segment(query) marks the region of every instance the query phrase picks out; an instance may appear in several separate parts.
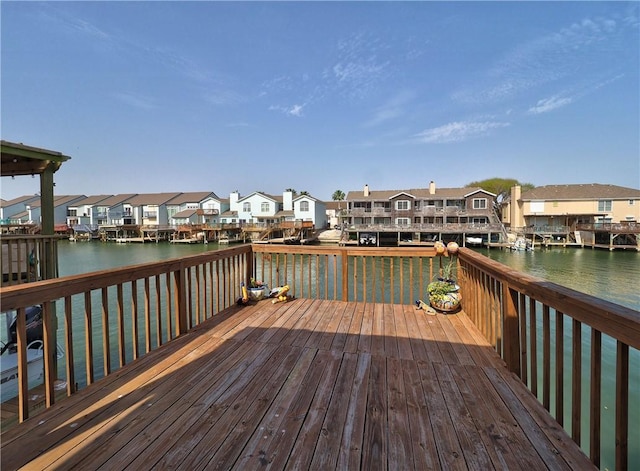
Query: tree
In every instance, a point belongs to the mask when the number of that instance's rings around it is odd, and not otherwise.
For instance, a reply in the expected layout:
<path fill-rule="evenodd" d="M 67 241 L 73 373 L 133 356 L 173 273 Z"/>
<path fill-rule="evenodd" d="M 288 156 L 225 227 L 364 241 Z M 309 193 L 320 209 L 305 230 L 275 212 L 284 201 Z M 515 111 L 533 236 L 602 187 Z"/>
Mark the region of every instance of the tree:
<path fill-rule="evenodd" d="M 292 193 L 294 197 L 297 195 L 297 191 L 295 189 L 291 188 L 287 188 L 286 190 L 285 188 L 285 191 L 290 192 Z"/>
<path fill-rule="evenodd" d="M 311 194 L 308 191 L 304 190 L 300 192 L 300 196 L 305 196 L 305 195 L 309 196 Z"/>
<path fill-rule="evenodd" d="M 521 183 L 514 179 L 510 179 L 495 177 L 493 178 L 469 183 L 464 187 L 479 187 L 486 191 L 487 191 L 496 195 L 495 201 L 494 203 L 496 210 L 499 210 L 510 195 L 510 191 L 512 187 L 517 185 L 521 186 L 522 190 L 525 191 L 535 188 L 535 185 L 528 183 Z"/>
<path fill-rule="evenodd" d="M 341 190 L 336 190 L 332 195 L 332 200 L 334 201 L 338 201 L 338 207 L 339 223 L 342 224 L 342 213 L 341 204 L 340 202 L 344 200 L 346 196 L 344 192 Z"/>

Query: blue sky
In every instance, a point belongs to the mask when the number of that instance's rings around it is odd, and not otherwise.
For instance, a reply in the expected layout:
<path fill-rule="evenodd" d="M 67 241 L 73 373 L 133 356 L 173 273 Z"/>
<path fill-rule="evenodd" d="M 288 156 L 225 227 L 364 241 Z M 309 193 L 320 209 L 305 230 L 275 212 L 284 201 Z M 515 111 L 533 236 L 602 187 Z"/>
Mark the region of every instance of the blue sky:
<path fill-rule="evenodd" d="M 537 186 L 570 183 L 601 183 L 640 188 L 639 2 L 15 2 L 1 2 L 1 139 L 59 151 L 72 157 L 56 174 L 56 194 L 104 194 L 182 191 L 213 191 L 223 198 L 236 189 L 244 196 L 256 190 L 279 195 L 286 187 L 306 192 L 328 201 L 335 190 L 388 189 L 425 188 L 432 179 L 440 187 L 458 187 L 491 177 L 514 178 Z M 1 198 L 8 199 L 40 191 L 37 177 L 2 178 Z"/>

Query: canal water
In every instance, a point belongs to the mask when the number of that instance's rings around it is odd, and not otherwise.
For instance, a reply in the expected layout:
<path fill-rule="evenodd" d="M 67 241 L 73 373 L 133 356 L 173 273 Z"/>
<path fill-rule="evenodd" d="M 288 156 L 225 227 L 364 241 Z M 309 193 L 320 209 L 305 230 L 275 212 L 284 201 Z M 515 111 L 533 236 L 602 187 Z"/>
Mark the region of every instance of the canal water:
<path fill-rule="evenodd" d="M 640 253 L 627 251 L 612 251 L 572 248 L 552 248 L 529 252 L 521 251 L 515 252 L 496 249 L 477 249 L 480 253 L 522 272 L 640 311 Z M 215 244 L 172 244 L 166 243 L 150 244 L 123 244 L 92 242 L 70 242 L 64 241 L 59 244 L 59 275 L 64 276 L 197 254 L 207 251 L 228 248 L 228 245 L 219 246 Z M 631 374 L 630 383 L 632 387 L 630 402 L 630 469 L 640 469 L 640 385 L 640 352 L 631 349 Z M 603 337 L 603 351 L 612 350 L 611 354 L 604 353 L 603 363 L 602 396 L 603 409 L 602 437 L 610 437 L 614 432 L 615 391 L 607 385 L 614 385 L 615 341 Z M 589 334 L 585 333 L 583 337 L 583 377 L 588 387 L 589 345 Z M 613 449 L 602 449 L 602 469 L 614 469 Z M 588 401 L 583 408 L 583 438 L 588 436 L 587 429 L 589 421 Z M 565 407 L 565 424 L 571 424 L 570 408 L 568 403 Z M 565 360 L 565 365 L 571 365 L 569 355 Z M 570 333 L 570 325 L 564 331 Z M 584 448 L 588 453 L 588 442 Z"/>

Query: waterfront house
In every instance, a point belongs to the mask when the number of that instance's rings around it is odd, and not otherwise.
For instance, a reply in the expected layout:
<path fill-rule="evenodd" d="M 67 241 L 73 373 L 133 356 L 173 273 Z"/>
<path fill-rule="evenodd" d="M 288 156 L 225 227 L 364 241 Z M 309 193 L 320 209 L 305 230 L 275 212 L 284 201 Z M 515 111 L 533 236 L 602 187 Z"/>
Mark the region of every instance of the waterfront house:
<path fill-rule="evenodd" d="M 68 213 L 68 208 L 75 205 L 77 202 L 87 198 L 85 195 L 60 195 L 53 198 L 53 219 L 55 224 L 66 224 Z M 41 202 L 39 199 L 34 201 L 27 207 L 25 211 L 16 215 L 16 217 L 22 220 L 26 217 L 31 221 L 37 224 L 41 224 L 41 219 L 42 211 Z"/>
<path fill-rule="evenodd" d="M 495 195 L 480 188 L 437 188 L 435 182 L 431 181 L 428 188 L 388 190 L 371 190 L 367 184 L 362 191 L 349 191 L 346 198 L 346 212 L 342 218 L 352 234 L 362 231 L 375 232 L 379 236 L 386 237 L 389 243 L 408 239 L 417 243 L 439 240 L 454 240 L 462 238 L 468 234 L 478 235 L 486 241 L 500 236 L 503 230 L 502 224 L 494 209 Z"/>
<path fill-rule="evenodd" d="M 66 224 L 74 230 L 85 232 L 92 232 L 98 229 L 97 214 L 97 209 L 101 203 L 105 201 L 111 197 L 111 195 L 93 195 L 80 200 L 71 205 L 68 206 L 67 213 Z"/>
<path fill-rule="evenodd" d="M 206 224 L 210 225 L 217 224 L 222 207 L 222 203 L 215 193 L 211 192 L 188 192 L 181 193 L 166 204 L 167 213 L 170 224 L 174 225 L 187 224 Z"/>
<path fill-rule="evenodd" d="M 135 194 L 118 194 L 101 201 L 95 208 L 95 218 L 96 222 L 99 227 L 119 224 L 131 224 L 130 218 L 131 218 L 130 208 L 127 208 L 129 215 L 125 214 L 125 202 L 137 195 Z"/>
<path fill-rule="evenodd" d="M 509 200 L 503 209 L 503 220 L 513 234 L 520 233 L 532 238 L 534 242 L 549 243 L 560 241 L 573 244 L 618 247 L 640 248 L 640 190 L 605 184 L 568 184 L 537 187 L 523 193 L 518 185 L 512 188 Z"/>
<path fill-rule="evenodd" d="M 300 221 L 312 221 L 315 228 L 322 228 L 326 227 L 327 221 L 327 215 L 326 204 L 310 195 L 304 194 L 306 195 L 299 195 L 293 199 L 293 207 L 294 219 Z"/>
<path fill-rule="evenodd" d="M 2 204 L 0 206 L 0 218 L 2 221 L 2 225 L 13 225 L 26 223 L 29 219 L 29 212 L 31 205 L 39 200 L 39 195 L 26 195 L 10 200 L 2 200 Z"/>
<path fill-rule="evenodd" d="M 148 193 L 146 194 L 138 194 L 127 200 L 123 203 L 123 207 L 125 214 L 125 218 L 130 218 L 132 224 L 143 226 L 169 226 L 169 216 L 167 211 L 167 207 L 170 201 L 180 195 L 180 193 Z"/>
<path fill-rule="evenodd" d="M 237 212 L 239 223 L 265 224 L 263 225 L 274 223 L 278 220 L 277 213 L 283 210 L 283 198 L 257 191 L 252 193 L 248 196 L 242 197 L 236 192 L 231 193 L 230 198 L 230 210 Z M 289 215 L 282 213 L 278 216 L 281 218 L 294 217 L 290 207 L 289 209 L 290 213 Z"/>

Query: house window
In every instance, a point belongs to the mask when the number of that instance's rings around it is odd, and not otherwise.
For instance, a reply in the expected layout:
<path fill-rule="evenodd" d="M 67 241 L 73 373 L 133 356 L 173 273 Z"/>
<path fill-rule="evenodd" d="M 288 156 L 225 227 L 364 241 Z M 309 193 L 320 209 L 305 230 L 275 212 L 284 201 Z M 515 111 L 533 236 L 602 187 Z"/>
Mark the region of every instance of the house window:
<path fill-rule="evenodd" d="M 629 200 L 629 204 L 630 206 L 634 205 L 634 200 Z"/>
<path fill-rule="evenodd" d="M 485 198 L 478 198 L 472 200 L 472 205 L 473 209 L 487 209 L 487 199 Z"/>
<path fill-rule="evenodd" d="M 409 226 L 410 224 L 410 219 L 408 218 L 396 218 L 396 224 L 402 226 Z"/>
<path fill-rule="evenodd" d="M 309 211 L 309 202 L 307 201 L 301 201 L 300 204 L 300 211 L 304 211 L 303 212 Z"/>
<path fill-rule="evenodd" d="M 396 202 L 396 210 L 409 210 L 410 206 L 410 205 L 409 201 L 405 200 L 401 200 Z"/>
<path fill-rule="evenodd" d="M 268 213 L 270 209 L 269 207 L 269 203 L 267 202 L 262 202 L 261 205 L 261 212 L 266 213 Z"/>
<path fill-rule="evenodd" d="M 598 203 L 598 210 L 599 212 L 610 211 L 612 210 L 612 201 L 610 200 L 599 200 Z"/>
<path fill-rule="evenodd" d="M 247 202 L 243 203 L 243 212 L 251 212 L 251 204 L 250 202 Z"/>

